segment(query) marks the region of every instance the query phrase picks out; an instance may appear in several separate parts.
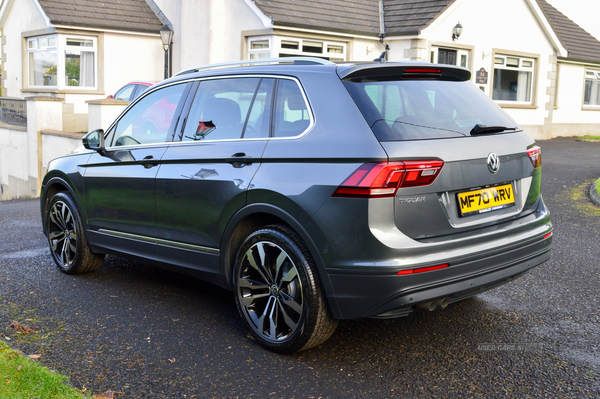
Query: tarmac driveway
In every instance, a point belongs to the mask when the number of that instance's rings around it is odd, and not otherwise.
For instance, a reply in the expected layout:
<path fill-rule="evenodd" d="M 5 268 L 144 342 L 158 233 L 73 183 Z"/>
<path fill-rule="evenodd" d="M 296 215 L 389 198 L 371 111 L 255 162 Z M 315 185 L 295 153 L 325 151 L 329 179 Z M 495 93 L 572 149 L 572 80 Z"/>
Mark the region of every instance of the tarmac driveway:
<path fill-rule="evenodd" d="M 116 391 L 115 398 L 273 397 L 278 398 L 488 397 L 600 397 L 600 320 L 599 316 L 600 280 L 600 208 L 591 203 L 588 193 L 593 179 L 600 176 L 600 143 L 580 143 L 571 138 L 541 141 L 543 164 L 543 195 L 552 213 L 555 230 L 552 259 L 514 282 L 436 312 L 417 311 L 403 319 L 342 321 L 330 340 L 318 348 L 292 356 L 275 355 L 258 347 L 244 330 L 231 293 L 188 277 L 111 256 L 97 272 L 80 276 L 62 275 L 53 265 L 42 234 L 38 200 L 0 202 L 0 338 L 28 354 L 40 354 L 42 363 L 69 376 L 73 385 L 93 393 Z M 36 333 L 25 337 L 8 328 L 12 320 L 39 328 Z"/>

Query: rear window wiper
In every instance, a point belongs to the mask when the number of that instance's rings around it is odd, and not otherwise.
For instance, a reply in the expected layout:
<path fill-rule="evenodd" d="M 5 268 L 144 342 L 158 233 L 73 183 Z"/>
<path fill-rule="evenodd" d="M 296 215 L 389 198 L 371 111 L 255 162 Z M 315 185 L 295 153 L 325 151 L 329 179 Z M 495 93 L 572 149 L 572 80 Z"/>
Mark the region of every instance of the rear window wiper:
<path fill-rule="evenodd" d="M 502 132 L 509 130 L 515 131 L 518 129 L 515 127 L 495 126 L 491 126 L 479 124 L 476 124 L 470 132 L 471 135 L 475 135 L 490 134 Z"/>

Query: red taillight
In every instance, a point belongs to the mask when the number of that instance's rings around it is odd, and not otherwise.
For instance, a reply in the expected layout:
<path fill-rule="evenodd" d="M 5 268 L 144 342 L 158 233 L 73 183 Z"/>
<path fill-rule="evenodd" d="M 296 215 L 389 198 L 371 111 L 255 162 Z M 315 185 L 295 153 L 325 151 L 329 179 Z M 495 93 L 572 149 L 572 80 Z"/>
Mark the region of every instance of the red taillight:
<path fill-rule="evenodd" d="M 551 231 L 550 233 L 546 234 L 543 238 L 543 240 L 550 238 L 553 234 Z"/>
<path fill-rule="evenodd" d="M 441 265 L 432 266 L 414 269 L 402 270 L 397 273 L 397 275 L 405 275 L 418 273 L 432 271 L 450 267 L 449 266 L 449 264 L 443 264 Z"/>
<path fill-rule="evenodd" d="M 403 72 L 406 73 L 430 73 L 441 74 L 442 72 L 442 70 L 441 69 L 421 68 L 414 68 L 410 69 L 407 69 Z"/>
<path fill-rule="evenodd" d="M 541 148 L 537 146 L 535 146 L 527 150 L 527 153 L 531 161 L 534 168 L 538 168 L 541 167 Z"/>
<path fill-rule="evenodd" d="M 335 197 L 364 197 L 368 198 L 389 197 L 395 196 L 398 188 L 405 187 L 425 186 L 430 184 L 435 180 L 443 166 L 443 161 L 406 161 L 402 162 L 368 163 L 361 166 L 337 188 L 333 195 Z"/>
<path fill-rule="evenodd" d="M 439 79 L 442 74 L 442 69 L 422 68 L 410 68 L 405 70 L 402 74 L 402 79 Z"/>

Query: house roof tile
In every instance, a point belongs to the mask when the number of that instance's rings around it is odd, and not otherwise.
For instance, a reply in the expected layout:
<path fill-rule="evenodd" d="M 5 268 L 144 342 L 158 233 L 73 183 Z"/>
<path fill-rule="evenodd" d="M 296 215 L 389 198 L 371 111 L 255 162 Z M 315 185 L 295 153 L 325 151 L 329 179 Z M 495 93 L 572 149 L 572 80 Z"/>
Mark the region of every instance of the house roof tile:
<path fill-rule="evenodd" d="M 90 27 L 104 29 L 110 29 L 158 33 L 163 24 L 145 0 L 38 0 L 41 6 L 53 25 L 66 25 Z"/>
<path fill-rule="evenodd" d="M 600 62 L 600 42 L 594 37 L 551 5 L 544 0 L 537 0 L 539 5 L 559 39 L 564 48 L 568 51 L 568 58 L 581 61 Z"/>
<path fill-rule="evenodd" d="M 274 21 L 276 25 L 289 26 L 353 33 L 360 33 L 373 36 L 378 36 L 380 32 L 379 21 L 379 0 L 300 0 L 252 0 L 262 12 Z M 415 34 L 425 28 L 456 0 L 384 0 L 385 27 L 387 36 Z"/>

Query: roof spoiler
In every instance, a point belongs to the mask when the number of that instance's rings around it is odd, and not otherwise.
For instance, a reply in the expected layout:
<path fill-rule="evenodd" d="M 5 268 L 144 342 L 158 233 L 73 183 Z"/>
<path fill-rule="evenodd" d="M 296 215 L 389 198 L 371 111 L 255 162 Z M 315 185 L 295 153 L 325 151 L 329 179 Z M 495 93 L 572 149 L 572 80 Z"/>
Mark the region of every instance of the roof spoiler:
<path fill-rule="evenodd" d="M 447 65 L 424 63 L 387 63 L 383 64 L 377 63 L 378 64 L 361 65 L 346 67 L 338 67 L 338 74 L 342 80 L 357 82 L 370 81 L 399 80 L 432 80 L 455 81 L 463 81 L 470 80 L 471 76 L 471 72 L 465 68 Z"/>

